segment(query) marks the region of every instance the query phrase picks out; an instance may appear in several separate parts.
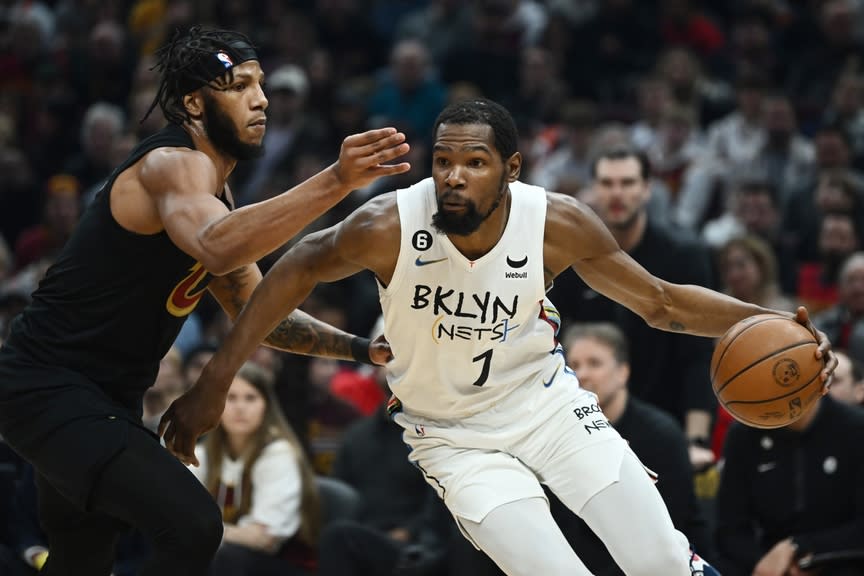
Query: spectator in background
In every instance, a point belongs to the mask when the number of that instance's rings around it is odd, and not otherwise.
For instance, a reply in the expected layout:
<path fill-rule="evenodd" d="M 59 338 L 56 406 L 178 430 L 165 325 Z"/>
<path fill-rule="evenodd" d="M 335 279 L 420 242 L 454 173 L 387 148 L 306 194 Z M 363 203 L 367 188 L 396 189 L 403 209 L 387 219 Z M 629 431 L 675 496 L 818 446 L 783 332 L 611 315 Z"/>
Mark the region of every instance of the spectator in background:
<path fill-rule="evenodd" d="M 667 411 L 680 423 L 691 441 L 691 462 L 700 466 L 713 459 L 713 454 L 696 443 L 707 443 L 716 403 L 708 378 L 710 359 L 712 350 L 710 340 L 654 330 L 635 314 L 591 289 L 569 268 L 557 277 L 548 297 L 557 305 L 565 324 L 569 321 L 613 322 L 629 336 L 632 372 L 629 386 L 633 396 Z M 592 183 L 593 207 L 623 250 L 651 273 L 673 282 L 711 287 L 714 283 L 709 254 L 705 246 L 659 226 L 649 218 L 646 208 L 650 197 L 650 167 L 645 156 L 634 149 L 625 147 L 602 150 L 594 159 L 592 166 Z M 677 366 L 671 373 L 668 366 Z"/>
<path fill-rule="evenodd" d="M 58 174 L 48 180 L 45 186 L 42 223 L 21 232 L 15 245 L 15 261 L 19 270 L 42 260 L 53 260 L 67 241 L 78 222 L 80 211 L 80 184 L 76 178 L 68 174 Z"/>
<path fill-rule="evenodd" d="M 771 93 L 765 96 L 762 106 L 762 124 L 765 136 L 765 140 L 754 161 L 765 168 L 768 178 L 779 193 L 778 203 L 784 207 L 790 200 L 797 186 L 811 174 L 815 165 L 815 149 L 812 143 L 799 133 L 794 108 L 788 96 L 780 93 Z"/>
<path fill-rule="evenodd" d="M 522 49 L 520 57 L 519 80 L 515 93 L 509 100 L 509 108 L 513 111 L 513 115 L 518 127 L 523 128 L 526 134 L 532 134 L 540 128 L 558 119 L 560 108 L 564 105 L 567 94 L 567 87 L 560 71 L 560 64 L 549 50 L 536 46 L 527 46 Z"/>
<path fill-rule="evenodd" d="M 711 543 L 701 509 L 694 492 L 693 473 L 689 457 L 687 440 L 679 424 L 667 413 L 630 395 L 627 384 L 630 377 L 629 352 L 626 337 L 615 325 L 608 323 L 572 324 L 565 332 L 561 342 L 564 347 L 568 366 L 575 372 L 581 386 L 596 394 L 603 413 L 643 463 L 659 477 L 657 485 L 675 527 L 687 536 L 693 549 L 705 557 L 711 557 Z M 567 512 L 558 502 L 554 500 L 553 511 L 565 535 L 578 555 L 595 574 L 622 574 L 601 542 L 579 518 Z"/>
<path fill-rule="evenodd" d="M 74 77 L 79 83 L 78 89 L 84 102 L 103 102 L 119 106 L 125 106 L 131 89 L 135 70 L 133 55 L 129 45 L 127 28 L 114 19 L 103 19 L 94 24 L 90 30 L 85 53 L 78 63 L 82 68 Z"/>
<path fill-rule="evenodd" d="M 699 229 L 711 213 L 712 206 L 724 207 L 726 202 L 722 195 L 724 191 L 723 184 L 728 175 L 742 168 L 759 167 L 760 155 L 765 148 L 768 137 L 764 124 L 764 108 L 766 89 L 765 79 L 759 75 L 738 77 L 735 89 L 735 109 L 708 124 L 704 153 L 694 165 L 692 180 L 685 189 L 677 220 L 690 229 Z"/>
<path fill-rule="evenodd" d="M 828 212 L 822 216 L 818 240 L 819 260 L 814 262 L 803 262 L 798 267 L 798 279 L 796 291 L 796 298 L 816 314 L 838 302 L 838 281 L 841 268 L 848 257 L 860 248 L 859 224 L 850 212 Z"/>
<path fill-rule="evenodd" d="M 797 568 L 797 561 L 811 554 L 861 548 L 864 543 L 864 461 L 861 457 L 861 447 L 864 443 L 864 412 L 854 407 L 838 402 L 829 394 L 818 400 L 812 409 L 800 419 L 784 428 L 761 430 L 735 423 L 730 428 L 725 441 L 724 459 L 717 501 L 718 570 L 725 576 L 782 576 L 802 573 Z M 849 565 L 834 565 L 825 573 L 833 576 L 861 575 L 860 567 Z"/>
<path fill-rule="evenodd" d="M 712 248 L 719 249 L 732 240 L 741 236 L 750 235 L 758 237 L 769 244 L 777 259 L 787 265 L 786 258 L 791 259 L 782 243 L 780 224 L 781 213 L 777 201 L 777 191 L 766 178 L 744 172 L 727 177 L 724 184 L 732 190 L 724 194 L 726 201 L 725 211 L 718 217 L 707 222 L 702 229 L 702 238 Z M 783 286 L 794 286 L 794 281 Z M 790 270 L 791 274 L 794 279 L 794 270 Z M 794 261 L 787 264 L 794 267 Z"/>
<path fill-rule="evenodd" d="M 816 327 L 825 332 L 836 346 L 858 362 L 864 363 L 864 252 L 856 252 L 845 261 L 840 271 L 838 283 L 838 302 L 833 306 L 819 314 L 814 315 L 813 322 Z"/>
<path fill-rule="evenodd" d="M 447 96 L 446 87 L 438 80 L 427 49 L 419 40 L 408 39 L 397 42 L 391 51 L 389 68 L 381 73 L 369 99 L 368 112 L 374 124 L 385 124 L 397 126 L 400 130 L 414 134 L 420 139 L 425 141 L 430 139 L 432 126 L 437 115 L 446 102 Z"/>
<path fill-rule="evenodd" d="M 838 365 L 835 371 L 829 391 L 830 395 L 837 401 L 856 406 L 860 406 L 864 405 L 864 371 L 860 362 L 853 359 L 841 350 L 836 350 L 838 361 Z"/>
<path fill-rule="evenodd" d="M 111 152 L 123 133 L 126 122 L 123 110 L 117 105 L 99 101 L 89 106 L 81 122 L 80 137 L 80 152 L 68 160 L 64 171 L 77 179 L 81 186 L 82 194 L 88 196 L 93 188 L 97 187 L 103 183 L 113 168 L 111 161 L 113 157 Z"/>
<path fill-rule="evenodd" d="M 782 226 L 785 243 L 797 261 L 805 263 L 819 260 L 820 254 L 818 246 L 821 226 L 825 214 L 833 212 L 844 212 L 853 215 L 854 219 L 864 222 L 864 198 L 862 194 L 864 181 L 854 172 L 842 167 L 820 169 L 814 175 L 809 187 L 801 187 L 791 202 L 786 204 L 782 217 Z M 817 143 L 826 138 L 833 139 L 838 134 L 830 132 L 817 138 Z"/>
<path fill-rule="evenodd" d="M 646 153 L 657 143 L 658 133 L 664 113 L 673 102 L 668 84 L 658 77 L 652 75 L 644 77 L 638 81 L 636 89 L 637 93 L 637 105 L 638 115 L 636 121 L 631 124 L 631 143 L 638 149 Z"/>
<path fill-rule="evenodd" d="M 724 292 L 741 300 L 768 308 L 793 312 L 796 307 L 795 303 L 781 292 L 777 278 L 777 262 L 771 247 L 759 237 L 750 235 L 733 238 L 723 245 L 718 254 L 719 274 Z"/>
<path fill-rule="evenodd" d="M 221 510 L 224 523 L 223 541 L 211 565 L 210 576 L 286 576 L 303 574 L 303 568 L 312 565 L 320 529 L 320 514 L 317 490 L 312 470 L 295 435 L 284 420 L 272 391 L 272 374 L 255 364 L 247 363 L 238 372 L 231 385 L 221 422 L 195 450 L 200 466 L 189 468 L 215 499 Z"/>
<path fill-rule="evenodd" d="M 706 156 L 720 162 L 727 167 L 750 163 L 756 158 L 765 144 L 766 136 L 762 121 L 763 117 L 762 111 L 766 88 L 763 77 L 740 77 L 735 87 L 736 107 L 730 114 L 708 125 Z"/>
<path fill-rule="evenodd" d="M 418 40 L 430 50 L 430 56 L 436 64 L 441 65 L 447 52 L 466 40 L 471 31 L 473 15 L 473 8 L 471 4 L 460 0 L 430 0 L 425 8 L 419 9 L 403 16 L 397 24 L 395 33 L 397 41 L 410 38 Z"/>
<path fill-rule="evenodd" d="M 658 56 L 655 63 L 655 74 L 668 84 L 673 99 L 677 104 L 695 110 L 698 116 L 700 126 L 710 125 L 727 112 L 732 103 L 733 97 L 732 91 L 725 79 L 712 77 L 704 71 L 699 59 L 691 51 L 681 47 L 666 47 Z"/>
<path fill-rule="evenodd" d="M 551 146 L 542 138 L 538 138 L 538 142 L 545 144 L 545 151 L 540 151 L 527 179 L 532 184 L 575 196 L 590 183 L 590 161 L 589 152 L 594 132 L 598 124 L 598 111 L 592 101 L 572 100 L 565 103 L 560 110 L 560 124 L 556 135 L 551 141 Z"/>
<path fill-rule="evenodd" d="M 672 210 L 676 210 L 686 189 L 690 184 L 691 168 L 703 152 L 702 135 L 693 110 L 676 104 L 669 104 L 662 113 L 654 145 L 646 150 L 655 178 L 663 183 L 668 192 Z"/>
<path fill-rule="evenodd" d="M 835 124 L 843 127 L 850 141 L 853 158 L 853 165 L 858 170 L 864 170 L 864 77 L 860 70 L 856 72 L 846 72 L 840 76 L 834 86 L 830 102 L 823 114 L 822 120 L 824 124 Z"/>

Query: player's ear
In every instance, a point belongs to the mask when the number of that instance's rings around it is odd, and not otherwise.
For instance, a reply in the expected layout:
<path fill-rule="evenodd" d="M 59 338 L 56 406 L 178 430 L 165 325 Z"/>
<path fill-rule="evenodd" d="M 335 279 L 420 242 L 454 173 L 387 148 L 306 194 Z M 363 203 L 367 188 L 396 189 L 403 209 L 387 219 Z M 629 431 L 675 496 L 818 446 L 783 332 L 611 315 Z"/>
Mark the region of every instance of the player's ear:
<path fill-rule="evenodd" d="M 517 181 L 521 173 L 522 159 L 521 152 L 515 152 L 512 156 L 505 161 L 505 166 L 508 173 L 508 181 L 511 182 Z"/>
<path fill-rule="evenodd" d="M 183 105 L 189 115 L 193 118 L 198 119 L 203 116 L 204 107 L 203 96 L 200 89 L 199 90 L 195 90 L 187 94 L 183 98 Z"/>

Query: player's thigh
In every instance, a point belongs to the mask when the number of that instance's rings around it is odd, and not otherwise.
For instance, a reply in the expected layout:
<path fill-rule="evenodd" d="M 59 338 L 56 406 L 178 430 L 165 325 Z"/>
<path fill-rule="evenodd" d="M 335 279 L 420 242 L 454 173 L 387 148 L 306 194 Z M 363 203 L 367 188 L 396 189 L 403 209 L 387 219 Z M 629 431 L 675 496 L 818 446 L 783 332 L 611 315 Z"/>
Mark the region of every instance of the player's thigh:
<path fill-rule="evenodd" d="M 619 479 L 596 494 L 580 509 L 579 514 L 586 523 L 603 542 L 616 562 L 628 576 L 662 574 L 670 576 L 689 575 L 689 547 L 686 537 L 675 529 L 664 503 L 647 471 L 632 451 L 627 450 L 621 462 Z"/>
<path fill-rule="evenodd" d="M 458 448 L 450 444 L 443 443 L 438 439 L 424 439 L 412 438 L 406 433 L 406 438 L 413 449 L 409 457 L 422 472 L 427 481 L 435 490 L 455 517 L 480 522 L 492 510 L 507 503 L 528 498 L 546 498 L 536 475 L 517 458 L 505 452 L 470 448 Z"/>
<path fill-rule="evenodd" d="M 590 572 L 576 555 L 553 519 L 546 499 L 530 498 L 501 505 L 490 512 L 481 522 L 459 519 L 462 528 L 477 547 L 482 550 L 509 576 L 532 576 L 538 574 L 553 576 L 589 576 Z"/>
<path fill-rule="evenodd" d="M 93 510 L 116 517 L 137 528 L 146 536 L 152 538 L 161 534 L 172 533 L 190 537 L 203 533 L 208 535 L 217 529 L 221 530 L 221 513 L 210 494 L 188 469 L 162 446 L 154 437 L 144 430 L 130 425 L 126 446 L 105 467 L 99 476 L 90 499 L 90 504 Z"/>

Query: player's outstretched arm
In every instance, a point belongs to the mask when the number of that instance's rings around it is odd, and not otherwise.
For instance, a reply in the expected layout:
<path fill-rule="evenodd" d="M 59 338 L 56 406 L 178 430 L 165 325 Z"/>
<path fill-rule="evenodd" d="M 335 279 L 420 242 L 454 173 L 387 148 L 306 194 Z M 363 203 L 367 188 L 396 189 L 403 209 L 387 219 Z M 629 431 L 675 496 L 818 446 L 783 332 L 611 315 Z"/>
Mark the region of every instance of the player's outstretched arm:
<path fill-rule="evenodd" d="M 267 345 L 288 352 L 345 360 L 357 360 L 356 352 L 367 355 L 374 364 L 384 364 L 390 359 L 390 345 L 382 341 L 369 341 L 364 338 L 359 342 L 355 342 L 356 336 L 345 332 L 313 317 L 300 310 L 296 310 L 280 322 L 264 341 Z M 221 277 L 217 277 L 210 282 L 208 289 L 232 321 L 236 319 L 262 278 L 260 270 L 256 264 L 249 264 Z M 366 347 L 355 352 L 352 348 L 352 344 Z"/>
<path fill-rule="evenodd" d="M 306 328 L 288 327 L 286 334 L 272 333 L 303 302 L 318 282 L 333 282 L 368 268 L 381 276 L 382 262 L 393 264 L 382 274 L 389 278 L 398 253 L 398 239 L 393 249 L 391 240 L 399 238 L 398 219 L 393 230 L 392 224 L 395 207 L 385 209 L 386 218 L 381 218 L 382 206 L 390 201 L 376 199 L 366 204 L 340 224 L 320 232 L 308 235 L 280 258 L 260 282 L 223 343 L 203 370 L 199 379 L 187 393 L 173 403 L 160 422 L 159 432 L 164 435 L 167 447 L 184 462 L 197 464 L 194 454 L 194 446 L 198 437 L 217 424 L 224 408 L 226 394 L 235 373 L 261 342 L 271 334 L 270 340 L 280 340 L 295 352 L 310 353 L 322 345 Z M 304 318 L 295 314 L 293 322 Z"/>
<path fill-rule="evenodd" d="M 353 190 L 363 187 L 383 176 L 403 173 L 411 167 L 408 163 L 387 164 L 410 150 L 404 135 L 391 128 L 382 128 L 347 137 L 343 142 L 338 160 L 334 164 L 297 186 L 271 199 L 230 212 L 213 194 L 217 182 L 214 165 L 203 153 L 192 151 L 156 151 L 148 155 L 141 171 L 142 184 L 155 200 L 161 221 L 173 242 L 200 262 L 213 275 L 222 275 L 261 258 L 284 244 L 310 223 L 337 203 Z"/>
<path fill-rule="evenodd" d="M 627 307 L 644 319 L 651 326 L 659 329 L 710 337 L 720 337 L 735 323 L 749 316 L 764 313 L 773 313 L 790 316 L 788 312 L 767 309 L 700 286 L 675 284 L 653 276 L 619 247 L 610 232 L 591 209 L 572 198 L 557 194 L 550 194 L 546 234 L 547 273 L 553 277 L 570 265 L 592 289 Z M 794 316 L 797 321 L 812 330 L 819 344 L 816 357 L 826 359 L 826 367 L 821 376 L 826 384 L 837 363 L 826 335 L 813 328 L 806 311 L 802 306 Z"/>
<path fill-rule="evenodd" d="M 559 272 L 569 265 L 596 291 L 626 306 L 655 328 L 712 337 L 720 336 L 734 323 L 748 316 L 772 311 L 699 286 L 673 284 L 651 274 L 621 249 L 608 229 L 589 207 L 571 198 L 551 193 L 547 220 L 546 243 L 553 243 L 551 254 L 553 270 Z"/>

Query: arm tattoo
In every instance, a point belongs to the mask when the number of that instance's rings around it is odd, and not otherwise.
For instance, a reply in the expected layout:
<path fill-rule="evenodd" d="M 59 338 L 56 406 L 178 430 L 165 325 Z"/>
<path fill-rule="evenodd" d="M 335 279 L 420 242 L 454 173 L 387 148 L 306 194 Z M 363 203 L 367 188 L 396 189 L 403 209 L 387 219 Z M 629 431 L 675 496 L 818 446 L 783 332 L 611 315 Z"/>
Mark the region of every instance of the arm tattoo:
<path fill-rule="evenodd" d="M 224 276 L 224 285 L 228 298 L 228 304 L 234 308 L 234 315 L 238 315 L 246 303 L 246 299 L 242 296 L 247 286 L 248 281 L 246 277 L 248 266 L 244 266 Z"/>
<path fill-rule="evenodd" d="M 681 323 L 674 320 L 670 322 L 670 330 L 678 332 L 682 332 L 686 331 L 686 327 Z"/>
<path fill-rule="evenodd" d="M 352 360 L 350 343 L 353 336 L 320 321 L 299 310 L 295 310 L 275 328 L 267 338 L 266 343 L 274 347 L 293 353 L 347 360 Z"/>

